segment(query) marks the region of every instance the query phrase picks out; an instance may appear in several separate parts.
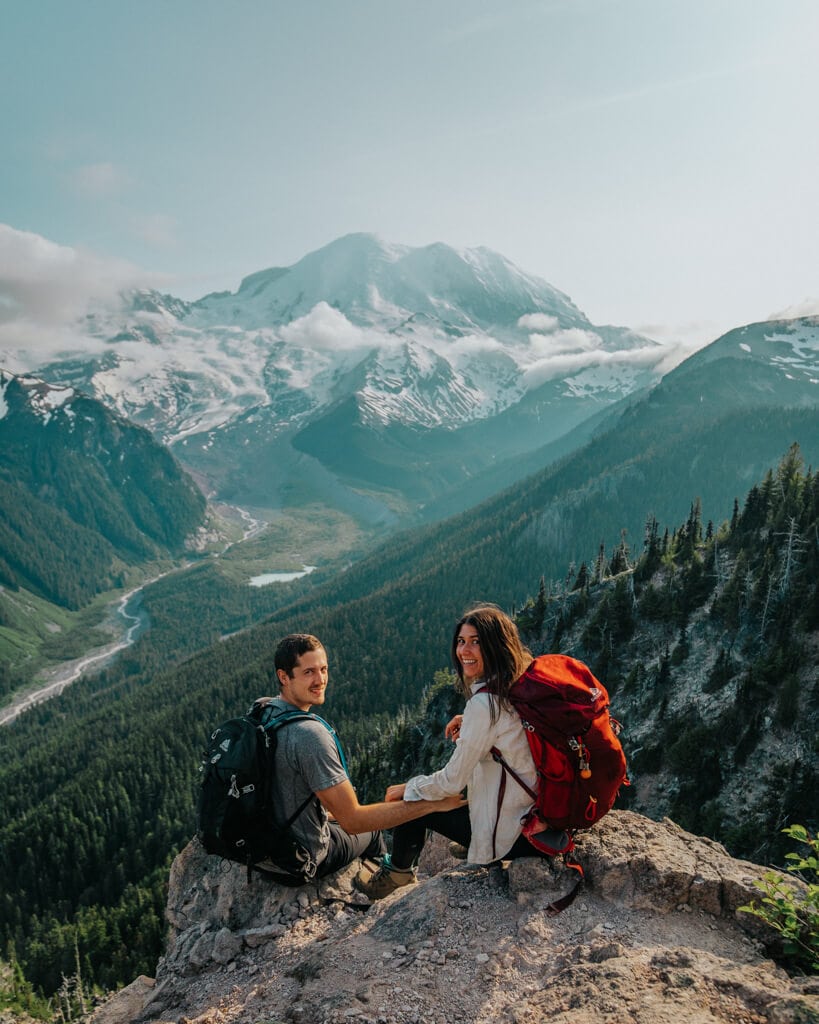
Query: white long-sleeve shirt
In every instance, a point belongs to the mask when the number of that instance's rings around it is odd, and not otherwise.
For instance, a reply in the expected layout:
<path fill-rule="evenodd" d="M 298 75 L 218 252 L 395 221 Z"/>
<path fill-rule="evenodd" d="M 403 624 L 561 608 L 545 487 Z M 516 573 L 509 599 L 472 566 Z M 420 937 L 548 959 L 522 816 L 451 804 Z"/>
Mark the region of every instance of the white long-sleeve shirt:
<path fill-rule="evenodd" d="M 492 836 L 498 814 L 497 803 L 503 770 L 490 753 L 492 746 L 497 747 L 507 763 L 532 789 L 536 789 L 536 771 L 521 720 L 517 713 L 501 708 L 494 724 L 491 719 L 490 700 L 495 701 L 489 694 L 476 692 L 484 685 L 483 680 L 472 683 L 472 694 L 466 705 L 459 735 L 453 755 L 445 766 L 435 773 L 413 777 L 407 782 L 403 799 L 407 801 L 434 800 L 459 793 L 467 785 L 471 830 L 472 834 L 468 854 L 469 860 L 474 863 L 488 863 L 495 859 L 502 859 L 522 832 L 521 820 L 532 805 L 532 799 L 513 778 L 507 776 L 506 789 L 497 826 L 495 849 L 493 854 Z"/>

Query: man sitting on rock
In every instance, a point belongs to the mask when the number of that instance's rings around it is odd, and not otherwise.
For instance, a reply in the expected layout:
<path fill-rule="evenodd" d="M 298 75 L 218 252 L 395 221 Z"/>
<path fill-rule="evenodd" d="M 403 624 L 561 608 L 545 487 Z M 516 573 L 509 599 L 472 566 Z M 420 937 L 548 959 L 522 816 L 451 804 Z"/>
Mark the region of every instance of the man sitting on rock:
<path fill-rule="evenodd" d="M 386 852 L 380 829 L 388 829 L 431 812 L 451 810 L 466 803 L 459 795 L 435 801 L 389 802 L 360 805 L 333 734 L 319 721 L 304 718 L 278 730 L 273 789 L 274 802 L 288 819 L 297 814 L 291 826 L 298 839 L 312 855 L 318 866 L 317 878 L 339 870 L 359 857 L 379 858 Z M 328 659 L 324 647 L 315 636 L 308 634 L 290 634 L 280 642 L 275 652 L 274 663 L 281 693 L 267 704 L 263 722 L 292 709 L 307 711 L 313 706 L 323 704 L 328 683 Z"/>

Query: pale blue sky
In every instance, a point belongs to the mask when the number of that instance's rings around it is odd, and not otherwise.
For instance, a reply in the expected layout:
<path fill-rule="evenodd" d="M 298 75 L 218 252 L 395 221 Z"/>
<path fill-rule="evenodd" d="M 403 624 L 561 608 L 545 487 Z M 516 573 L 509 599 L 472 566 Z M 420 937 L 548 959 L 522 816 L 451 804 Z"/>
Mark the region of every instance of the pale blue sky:
<path fill-rule="evenodd" d="M 15 276 L 14 303 L 48 307 L 63 264 L 75 262 L 70 287 L 79 291 L 110 274 L 119 281 L 132 267 L 163 276 L 165 289 L 191 299 L 216 289 L 236 289 L 242 276 L 268 266 L 288 264 L 349 231 L 371 231 L 394 243 L 487 246 L 569 294 L 594 322 L 627 324 L 663 336 L 705 336 L 819 297 L 819 59 L 819 4 L 814 0 L 323 0 L 233 0 L 0 0 L 0 222 L 14 229 L 0 234 L 0 321 L 11 319 L 9 299 L 3 316 L 3 279 Z M 20 233 L 32 233 L 64 248 L 58 250 Z"/>

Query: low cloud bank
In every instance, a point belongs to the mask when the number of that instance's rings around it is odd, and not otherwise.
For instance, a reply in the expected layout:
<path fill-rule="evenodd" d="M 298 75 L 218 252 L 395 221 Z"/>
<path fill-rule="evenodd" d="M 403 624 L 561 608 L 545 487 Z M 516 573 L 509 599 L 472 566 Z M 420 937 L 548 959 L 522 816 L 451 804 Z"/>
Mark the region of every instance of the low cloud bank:
<path fill-rule="evenodd" d="M 92 305 L 107 304 L 124 288 L 145 286 L 148 282 L 145 274 L 129 264 L 103 259 L 85 250 L 60 245 L 32 232 L 21 231 L 0 223 L 0 363 L 19 372 L 36 366 L 56 354 L 76 350 L 86 351 L 99 345 L 84 334 L 78 322 Z"/>
<path fill-rule="evenodd" d="M 611 365 L 631 365 L 637 370 L 655 367 L 671 359 L 674 366 L 686 356 L 677 352 L 678 346 L 674 346 L 674 356 L 668 347 L 650 344 L 634 348 L 611 350 L 606 348 L 602 337 L 593 330 L 580 328 L 560 328 L 556 318 L 540 313 L 522 316 L 518 321 L 518 326 L 524 329 L 536 329 L 528 335 L 528 346 L 520 354 L 527 388 L 533 388 L 551 380 L 559 379 L 592 367 Z"/>
<path fill-rule="evenodd" d="M 556 330 L 559 326 L 559 322 L 556 317 L 543 313 L 538 312 L 521 316 L 518 321 L 518 326 L 525 330 L 547 332 Z"/>
<path fill-rule="evenodd" d="M 537 359 L 525 368 L 524 374 L 527 388 L 532 388 L 550 380 L 563 378 L 589 368 L 609 365 L 632 366 L 638 370 L 658 367 L 664 360 L 667 354 L 665 350 L 654 346 L 639 348 L 610 351 L 599 349 L 583 351 L 563 351 L 545 358 Z"/>

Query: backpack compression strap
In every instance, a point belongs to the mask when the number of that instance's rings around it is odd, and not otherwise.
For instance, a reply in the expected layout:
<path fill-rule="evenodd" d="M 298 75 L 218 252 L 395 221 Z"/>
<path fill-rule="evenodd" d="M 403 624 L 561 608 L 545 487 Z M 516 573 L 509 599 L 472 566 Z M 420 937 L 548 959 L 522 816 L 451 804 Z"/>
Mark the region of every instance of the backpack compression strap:
<path fill-rule="evenodd" d="M 572 889 L 565 895 L 559 899 L 552 902 L 546 908 L 548 916 L 555 916 L 571 905 L 584 881 L 585 874 L 582 865 L 570 854 L 563 854 L 563 860 L 565 865 L 578 873 L 579 877 Z"/>
<path fill-rule="evenodd" d="M 496 835 L 502 804 L 504 799 L 507 773 L 512 776 L 534 801 L 537 797 L 535 793 L 507 763 L 498 749 L 494 746 L 491 750 L 493 758 L 502 767 L 502 775 L 499 790 L 495 825 L 493 831 L 493 857 L 496 857 Z M 578 873 L 579 877 L 572 889 L 562 897 L 549 904 L 546 909 L 548 916 L 555 916 L 568 907 L 574 900 L 584 880 L 585 874 L 582 865 L 572 856 L 569 851 L 561 855 L 565 865 Z"/>

